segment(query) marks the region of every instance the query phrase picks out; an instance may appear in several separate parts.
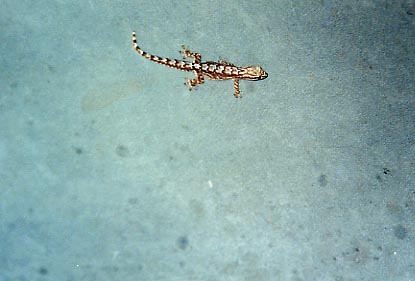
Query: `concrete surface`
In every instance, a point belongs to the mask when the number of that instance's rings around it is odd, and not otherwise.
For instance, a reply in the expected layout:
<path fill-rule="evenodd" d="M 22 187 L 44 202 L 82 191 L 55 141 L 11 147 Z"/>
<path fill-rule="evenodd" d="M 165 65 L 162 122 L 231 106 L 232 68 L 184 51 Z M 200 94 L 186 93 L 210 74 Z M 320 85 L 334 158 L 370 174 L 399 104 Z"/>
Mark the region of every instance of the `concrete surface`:
<path fill-rule="evenodd" d="M 118 1 L 27 1 L 4 0 L 0 12 L 0 281 L 51 280 L 138 280 L 161 281 L 167 280 L 326 281 L 376 280 L 415 281 L 415 185 L 414 181 L 415 99 L 415 2 L 408 0 L 386 1 L 206 1 Z M 132 48 L 131 33 L 134 29 L 144 50 L 156 55 L 178 58 L 181 44 L 188 45 L 206 60 L 226 59 L 238 65 L 260 64 L 270 75 L 262 82 L 241 82 L 242 100 L 234 99 L 232 82 L 208 81 L 195 92 L 189 92 L 182 82 L 192 74 L 163 67 L 139 57 Z"/>

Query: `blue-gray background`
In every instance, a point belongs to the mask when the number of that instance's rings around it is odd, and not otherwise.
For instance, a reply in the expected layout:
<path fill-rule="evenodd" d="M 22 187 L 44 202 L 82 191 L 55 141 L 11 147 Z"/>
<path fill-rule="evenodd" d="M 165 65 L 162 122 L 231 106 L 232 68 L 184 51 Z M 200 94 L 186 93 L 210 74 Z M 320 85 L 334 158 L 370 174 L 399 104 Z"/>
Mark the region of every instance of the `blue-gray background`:
<path fill-rule="evenodd" d="M 0 280 L 89 280 L 212 281 L 217 280 L 276 281 L 325 280 L 329 281 L 372 280 L 414 281 L 415 277 L 414 97 L 415 93 L 415 2 L 410 0 L 384 1 L 244 1 L 119 1 L 51 1 L 7 0 L 1 2 L 0 17 Z M 156 55 L 177 58 L 181 43 L 188 45 L 206 60 L 226 59 L 237 65 L 260 65 L 269 72 L 269 78 L 259 82 L 241 82 L 242 100 L 234 99 L 232 82 L 207 81 L 195 92 L 189 92 L 182 82 L 192 74 L 166 68 L 146 60 L 134 52 L 131 41 L 133 29 L 143 49 Z"/>

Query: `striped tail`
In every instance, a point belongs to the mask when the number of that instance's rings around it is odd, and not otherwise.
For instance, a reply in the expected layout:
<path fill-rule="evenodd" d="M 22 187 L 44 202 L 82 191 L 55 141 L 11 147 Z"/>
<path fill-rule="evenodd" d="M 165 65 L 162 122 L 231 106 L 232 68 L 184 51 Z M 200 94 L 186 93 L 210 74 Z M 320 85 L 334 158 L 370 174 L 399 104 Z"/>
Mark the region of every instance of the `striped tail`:
<path fill-rule="evenodd" d="M 137 43 L 136 34 L 135 32 L 132 32 L 132 37 L 133 45 L 136 51 L 141 55 L 149 59 L 150 59 L 151 55 L 148 54 L 142 50 L 140 48 Z"/>
<path fill-rule="evenodd" d="M 149 54 L 144 51 L 138 46 L 135 32 L 132 32 L 132 39 L 133 45 L 136 51 L 142 56 L 150 60 L 160 64 L 166 65 L 166 66 L 178 69 L 185 71 L 190 71 L 192 67 L 193 66 L 189 63 L 184 61 L 173 59 L 163 58 Z"/>

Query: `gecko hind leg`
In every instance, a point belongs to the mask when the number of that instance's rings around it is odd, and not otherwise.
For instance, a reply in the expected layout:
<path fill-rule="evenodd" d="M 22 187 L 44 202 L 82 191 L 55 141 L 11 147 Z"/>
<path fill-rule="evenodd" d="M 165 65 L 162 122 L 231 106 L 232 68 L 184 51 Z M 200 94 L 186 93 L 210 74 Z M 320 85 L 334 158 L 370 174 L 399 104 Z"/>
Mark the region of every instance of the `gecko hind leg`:
<path fill-rule="evenodd" d="M 180 53 L 182 54 L 184 59 L 189 58 L 191 58 L 193 63 L 201 64 L 201 55 L 198 53 L 193 53 L 187 46 L 183 45 L 182 46 L 182 50 L 178 53 Z"/>
<path fill-rule="evenodd" d="M 241 93 L 239 87 L 239 79 L 234 79 L 234 94 L 235 98 L 241 98 L 241 94 L 239 93 Z"/>
<path fill-rule="evenodd" d="M 193 79 L 187 79 L 187 80 L 184 84 L 189 86 L 189 91 L 192 91 L 194 88 L 196 91 L 198 83 L 199 84 L 203 84 L 204 82 L 204 78 L 202 72 L 198 71 L 194 71 L 194 73 L 196 77 Z"/>

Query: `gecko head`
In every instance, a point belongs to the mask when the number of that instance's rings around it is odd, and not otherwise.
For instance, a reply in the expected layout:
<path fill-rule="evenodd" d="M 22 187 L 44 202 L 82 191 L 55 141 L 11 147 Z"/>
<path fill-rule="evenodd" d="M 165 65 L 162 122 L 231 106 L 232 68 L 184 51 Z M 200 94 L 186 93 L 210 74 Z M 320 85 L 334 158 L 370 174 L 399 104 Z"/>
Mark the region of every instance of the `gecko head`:
<path fill-rule="evenodd" d="M 267 72 L 263 70 L 260 66 L 248 66 L 243 68 L 245 71 L 243 79 L 245 80 L 249 80 L 254 81 L 266 79 L 268 76 Z"/>

